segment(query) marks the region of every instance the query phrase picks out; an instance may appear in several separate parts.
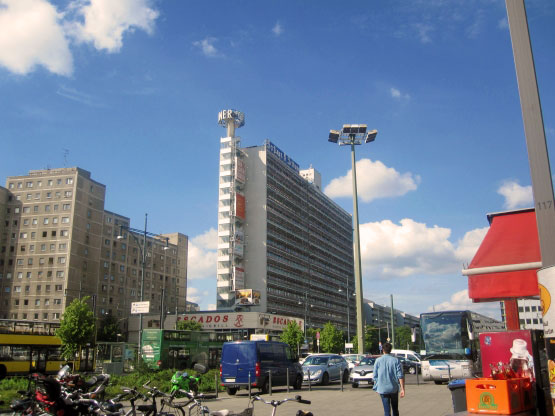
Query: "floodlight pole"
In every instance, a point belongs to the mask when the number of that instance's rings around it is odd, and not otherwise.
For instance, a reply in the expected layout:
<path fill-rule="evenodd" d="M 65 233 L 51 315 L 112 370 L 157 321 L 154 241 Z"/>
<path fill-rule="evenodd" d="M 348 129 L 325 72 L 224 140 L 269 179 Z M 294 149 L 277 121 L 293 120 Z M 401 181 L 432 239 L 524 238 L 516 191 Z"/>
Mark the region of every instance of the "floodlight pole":
<path fill-rule="evenodd" d="M 353 202 L 354 239 L 354 260 L 355 282 L 357 320 L 357 330 L 358 352 L 360 354 L 364 354 L 364 341 L 363 312 L 362 279 L 361 270 L 360 247 L 358 208 L 357 181 L 356 176 L 356 167 L 355 146 L 354 135 L 351 135 L 351 150 L 352 172 Z"/>
<path fill-rule="evenodd" d="M 354 246 L 353 251 L 356 296 L 357 324 L 357 332 L 358 354 L 364 354 L 364 348 L 363 302 L 363 297 L 361 265 L 358 208 L 358 202 L 356 172 L 356 168 L 355 145 L 374 141 L 377 134 L 377 130 L 367 131 L 367 125 L 363 124 L 345 124 L 340 131 L 334 130 L 330 130 L 328 141 L 341 145 L 351 145 L 352 176 L 353 196 Z"/>

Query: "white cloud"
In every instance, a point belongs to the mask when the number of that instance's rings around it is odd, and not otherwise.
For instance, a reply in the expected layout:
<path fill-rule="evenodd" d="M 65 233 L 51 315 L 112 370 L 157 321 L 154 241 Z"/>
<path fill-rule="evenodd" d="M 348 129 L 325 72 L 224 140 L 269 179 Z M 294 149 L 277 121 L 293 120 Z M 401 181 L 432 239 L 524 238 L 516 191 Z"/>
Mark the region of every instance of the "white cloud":
<path fill-rule="evenodd" d="M 148 0 L 91 0 L 87 4 L 80 7 L 77 13 L 83 18 L 84 23 L 74 22 L 68 26 L 78 41 L 87 42 L 92 42 L 97 49 L 101 50 L 105 49 L 109 52 L 118 52 L 123 44 L 123 37 L 126 32 L 132 32 L 137 28 L 144 30 L 149 34 L 153 33 L 154 23 L 159 14 L 157 10 L 150 8 Z"/>
<path fill-rule="evenodd" d="M 278 20 L 272 29 L 272 31 L 276 36 L 280 36 L 283 32 L 283 29 L 279 21 Z"/>
<path fill-rule="evenodd" d="M 431 24 L 416 23 L 414 24 L 413 25 L 414 29 L 416 30 L 421 43 L 430 43 L 432 40 L 430 36 L 429 37 L 429 32 L 433 31 L 433 26 L 429 25 Z"/>
<path fill-rule="evenodd" d="M 504 182 L 496 192 L 501 195 L 505 198 L 504 207 L 508 209 L 513 209 L 523 207 L 533 206 L 533 195 L 531 186 L 520 186 L 517 182 L 513 181 L 508 181 Z"/>
<path fill-rule="evenodd" d="M 411 219 L 402 219 L 398 225 L 389 220 L 379 222 L 360 224 L 361 256 L 365 276 L 370 279 L 375 279 L 397 277 L 405 277 L 413 275 L 434 275 L 447 274 L 460 276 L 463 261 L 470 262 L 481 242 L 486 229 L 479 229 L 470 231 L 455 245 L 449 241 L 452 230 L 436 226 L 430 227 L 423 223 L 419 223 Z"/>
<path fill-rule="evenodd" d="M 508 29 L 509 27 L 508 23 L 508 19 L 506 17 L 499 20 L 497 25 L 498 29 Z"/>
<path fill-rule="evenodd" d="M 390 89 L 391 98 L 392 97 L 399 100 L 401 99 L 408 100 L 410 99 L 410 95 L 407 93 L 403 94 L 399 89 L 392 87 Z"/>
<path fill-rule="evenodd" d="M 199 289 L 189 286 L 187 288 L 187 296 L 186 300 L 190 302 L 198 303 L 201 298 L 199 295 L 198 290 Z"/>
<path fill-rule="evenodd" d="M 205 56 L 210 57 L 216 57 L 220 55 L 220 53 L 214 45 L 214 44 L 219 39 L 212 37 L 208 37 L 200 41 L 197 41 L 193 42 L 193 45 L 199 48 Z"/>
<path fill-rule="evenodd" d="M 433 306 L 428 309 L 428 311 L 464 310 L 471 310 L 478 313 L 492 317 L 492 318 L 500 320 L 500 307 L 499 302 L 495 302 L 473 303 L 471 299 L 468 296 L 468 290 L 466 289 L 461 291 L 454 293 L 449 300 Z"/>
<path fill-rule="evenodd" d="M 36 66 L 42 66 L 56 74 L 67 76 L 71 74 L 73 69 L 73 62 L 67 39 L 60 23 L 63 15 L 57 11 L 55 7 L 46 0 L 0 0 L 0 64 L 12 72 L 19 74 L 25 74 L 34 70 Z"/>
<path fill-rule="evenodd" d="M 204 233 L 189 240 L 188 249 L 188 268 L 187 275 L 190 280 L 210 278 L 215 276 L 217 263 L 217 253 L 216 249 L 217 245 L 217 233 L 215 229 L 211 229 Z"/>
<path fill-rule="evenodd" d="M 362 159 L 357 162 L 357 193 L 359 198 L 365 202 L 370 202 L 375 199 L 401 196 L 416 189 L 421 180 L 419 175 L 414 175 L 410 173 L 401 174 L 394 169 L 386 166 L 380 161 L 373 162 L 368 159 Z M 325 188 L 324 192 L 331 198 L 342 197 L 352 197 L 352 168 L 345 176 L 333 179 Z"/>
<path fill-rule="evenodd" d="M 69 4 L 66 10 L 60 12 L 47 0 L 0 0 L 0 64 L 16 74 L 27 74 L 41 65 L 54 74 L 70 76 L 73 70 L 73 59 L 69 44 L 70 38 L 80 42 L 92 42 L 97 49 L 116 53 L 122 48 L 124 33 L 131 33 L 136 29 L 141 29 L 150 34 L 153 30 L 155 20 L 158 16 L 158 12 L 148 6 L 149 0 L 77 0 Z"/>

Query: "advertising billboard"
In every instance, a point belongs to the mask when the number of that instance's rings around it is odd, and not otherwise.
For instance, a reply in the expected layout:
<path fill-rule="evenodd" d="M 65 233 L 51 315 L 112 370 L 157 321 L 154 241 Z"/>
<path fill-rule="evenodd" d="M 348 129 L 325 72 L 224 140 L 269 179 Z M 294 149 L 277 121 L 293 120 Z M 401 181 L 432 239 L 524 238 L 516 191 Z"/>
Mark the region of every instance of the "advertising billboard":
<path fill-rule="evenodd" d="M 243 268 L 237 267 L 234 268 L 233 276 L 234 290 L 243 289 L 245 285 L 244 280 L 245 273 Z"/>
<path fill-rule="evenodd" d="M 304 330 L 304 320 L 297 318 L 274 314 L 268 314 L 256 312 L 201 312 L 203 313 L 189 314 L 178 316 L 178 320 L 193 321 L 200 323 L 203 329 L 252 329 L 275 330 L 281 331 L 286 327 L 289 322 L 293 321 L 297 323 L 302 330 Z"/>
<path fill-rule="evenodd" d="M 245 183 L 246 173 L 246 167 L 244 162 L 242 158 L 237 157 L 236 159 L 235 168 L 235 180 L 243 184 Z"/>
<path fill-rule="evenodd" d="M 241 290 L 236 290 L 235 295 L 236 293 L 236 299 L 235 303 L 243 305 L 260 305 L 260 291 L 255 290 L 251 289 L 243 289 Z"/>
<path fill-rule="evenodd" d="M 236 205 L 235 208 L 235 213 L 236 217 L 238 217 L 244 220 L 245 218 L 245 214 L 246 208 L 245 199 L 244 195 L 240 194 L 241 193 L 236 193 L 235 200 Z"/>

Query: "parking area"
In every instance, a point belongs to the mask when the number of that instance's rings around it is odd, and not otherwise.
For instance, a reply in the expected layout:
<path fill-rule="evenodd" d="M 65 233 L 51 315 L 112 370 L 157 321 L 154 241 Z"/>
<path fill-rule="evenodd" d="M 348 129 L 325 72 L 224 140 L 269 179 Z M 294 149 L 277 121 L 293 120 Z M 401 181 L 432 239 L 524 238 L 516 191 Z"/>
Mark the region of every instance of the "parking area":
<path fill-rule="evenodd" d="M 303 405 L 292 402 L 287 402 L 278 408 L 277 414 L 287 415 L 294 414 L 300 409 L 311 411 L 316 416 L 338 414 L 351 415 L 378 416 L 384 413 L 379 395 L 373 391 L 371 387 L 365 386 L 353 388 L 348 384 L 344 385 L 342 390 L 339 382 L 333 382 L 326 386 L 313 386 L 310 392 L 306 384 L 301 391 L 290 390 L 288 394 L 286 388 L 281 387 L 273 389 L 272 394 L 263 395 L 265 400 L 273 399 L 277 400 L 298 395 L 313 402 L 309 405 Z M 418 416 L 444 416 L 453 414 L 451 392 L 446 385 L 436 385 L 432 382 L 423 382 L 414 375 L 407 374 L 405 378 L 406 384 L 406 397 L 400 400 L 400 413 L 405 415 Z M 225 409 L 238 412 L 248 407 L 249 398 L 247 390 L 241 390 L 234 396 L 220 394 L 218 399 L 206 403 L 211 411 Z M 272 408 L 258 401 L 255 405 L 255 414 L 271 414 Z M 257 390 L 253 389 L 252 394 L 258 394 Z"/>
<path fill-rule="evenodd" d="M 291 389 L 288 393 L 286 387 L 277 387 L 272 390 L 272 394 L 260 395 L 265 401 L 281 400 L 299 395 L 305 400 L 311 401 L 310 405 L 297 403 L 293 401 L 284 403 L 278 407 L 276 415 L 295 415 L 298 410 L 311 411 L 315 416 L 326 415 L 341 415 L 382 416 L 383 412 L 380 396 L 368 386 L 361 386 L 354 388 L 347 384 L 343 386 L 343 391 L 339 382 L 332 382 L 326 386 L 313 386 L 310 391 L 306 385 L 299 391 Z M 437 385 L 432 382 L 422 382 L 413 375 L 405 375 L 405 388 L 406 396 L 398 402 L 401 415 L 420 416 L 453 416 L 453 406 L 451 392 L 446 384 L 442 385 Z M 249 406 L 249 395 L 247 390 L 240 390 L 233 396 L 221 391 L 217 398 L 204 401 L 204 405 L 208 407 L 211 412 L 227 409 L 231 412 L 240 413 Z M 254 406 L 256 415 L 272 415 L 272 407 L 261 402 L 257 401 Z M 252 396 L 259 394 L 258 389 L 252 389 Z M 128 402 L 124 403 L 126 411 L 129 407 Z"/>

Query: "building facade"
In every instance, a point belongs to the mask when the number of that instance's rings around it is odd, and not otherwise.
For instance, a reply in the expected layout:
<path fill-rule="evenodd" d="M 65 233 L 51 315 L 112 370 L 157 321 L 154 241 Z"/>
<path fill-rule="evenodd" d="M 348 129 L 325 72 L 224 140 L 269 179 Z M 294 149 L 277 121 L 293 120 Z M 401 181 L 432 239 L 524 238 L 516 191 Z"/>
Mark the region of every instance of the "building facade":
<path fill-rule="evenodd" d="M 241 148 L 239 137 L 234 136 L 235 128 L 244 125 L 244 115 L 234 110 L 224 110 L 219 117 L 220 123 L 226 127 L 228 135 L 221 138 L 218 223 L 217 300 L 217 310 L 235 310 L 240 309 L 302 318 L 308 327 L 322 327 L 328 320 L 346 332 L 348 322 L 353 333 L 356 326 L 356 311 L 354 298 L 346 295 L 354 293 L 352 216 L 323 194 L 313 182 L 322 182 L 318 173 L 311 172 L 312 182 L 301 176 L 298 165 L 290 157 L 268 140 L 261 146 Z"/>
<path fill-rule="evenodd" d="M 109 313 L 123 321 L 129 316 L 131 302 L 140 301 L 142 274 L 142 251 L 146 250 L 144 300 L 151 300 L 151 312 L 155 313 L 163 309 L 185 311 L 187 264 L 187 236 L 178 233 L 146 238 L 146 249 L 143 246 L 143 235 L 129 231 L 130 219 L 104 209 L 106 186 L 93 180 L 89 172 L 78 167 L 30 171 L 28 175 L 7 177 L 5 190 L 0 193 L 0 248 L 0 317 L 8 319 L 58 321 L 65 308 L 75 298 L 88 296 L 98 318 Z"/>
<path fill-rule="evenodd" d="M 391 324 L 391 307 L 389 306 L 381 305 L 371 300 L 365 299 L 363 301 L 363 311 L 366 323 L 366 325 L 371 325 L 379 328 L 383 328 L 387 329 Z M 421 326 L 419 317 L 411 315 L 407 313 L 394 308 L 393 320 L 396 327 L 405 326 L 413 328 Z"/>

